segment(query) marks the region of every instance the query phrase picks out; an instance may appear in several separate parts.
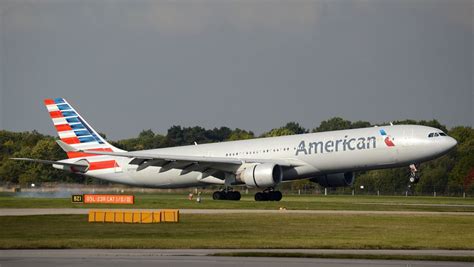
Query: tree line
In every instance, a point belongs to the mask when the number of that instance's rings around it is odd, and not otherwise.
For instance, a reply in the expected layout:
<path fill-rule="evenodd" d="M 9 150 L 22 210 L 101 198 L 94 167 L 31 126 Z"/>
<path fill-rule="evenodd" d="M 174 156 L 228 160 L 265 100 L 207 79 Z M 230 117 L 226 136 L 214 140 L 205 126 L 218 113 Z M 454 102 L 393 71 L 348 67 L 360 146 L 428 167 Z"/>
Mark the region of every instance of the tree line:
<path fill-rule="evenodd" d="M 41 134 L 35 131 L 29 132 L 20 132 L 0 131 L 0 183 L 8 185 L 26 185 L 32 183 L 40 184 L 46 182 L 99 183 L 105 182 L 78 175 L 63 172 L 46 165 L 9 160 L 12 157 L 24 157 L 57 160 L 63 159 L 67 156 L 56 143 L 54 137 Z M 165 135 L 155 133 L 150 129 L 141 131 L 137 137 L 109 142 L 113 145 L 128 151 L 187 145 L 228 141 L 318 132 L 375 126 L 367 121 L 351 121 L 336 117 L 321 122 L 319 126 L 312 129 L 306 129 L 296 122 L 290 122 L 281 127 L 272 129 L 257 136 L 251 131 L 224 127 L 208 129 L 198 126 L 193 127 L 171 126 Z M 420 194 L 429 194 L 433 192 L 446 195 L 459 194 L 463 192 L 470 194 L 474 193 L 474 128 L 461 126 L 448 129 L 436 120 L 426 121 L 404 120 L 392 122 L 396 124 L 414 124 L 430 126 L 443 130 L 458 141 L 458 146 L 448 154 L 435 160 L 421 164 L 420 172 L 421 178 L 420 182 L 413 187 L 414 191 Z M 401 193 L 406 191 L 408 182 L 408 165 L 407 167 L 359 172 L 356 177 L 354 188 L 364 187 L 364 192 L 373 193 L 377 191 L 385 194 Z M 302 180 L 282 185 L 285 189 L 317 188 L 317 185 L 307 180 Z"/>

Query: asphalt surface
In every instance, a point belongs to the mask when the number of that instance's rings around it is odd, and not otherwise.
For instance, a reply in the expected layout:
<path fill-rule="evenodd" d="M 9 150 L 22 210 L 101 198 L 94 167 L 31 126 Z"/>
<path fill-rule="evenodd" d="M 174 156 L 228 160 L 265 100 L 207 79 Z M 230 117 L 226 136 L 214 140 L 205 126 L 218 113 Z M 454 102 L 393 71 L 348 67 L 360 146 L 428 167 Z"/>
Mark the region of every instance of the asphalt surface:
<path fill-rule="evenodd" d="M 469 256 L 474 257 L 474 250 L 439 250 L 435 249 L 427 250 L 400 250 L 378 249 L 68 249 L 64 250 L 48 249 L 43 250 L 39 249 L 27 249 L 23 250 L 0 250 L 0 258 L 3 258 L 5 255 L 17 257 L 41 257 L 45 256 L 58 257 L 86 257 L 99 255 L 108 257 L 119 256 L 205 256 L 217 253 L 242 252 L 260 252 L 283 253 L 329 254 L 333 254 L 386 255 L 420 255 L 443 256 Z"/>
<path fill-rule="evenodd" d="M 237 214 L 241 213 L 278 214 L 336 214 L 359 215 L 453 215 L 474 216 L 474 212 L 441 212 L 419 211 L 365 211 L 343 210 L 273 210 L 251 209 L 179 209 L 181 214 Z M 54 215 L 77 214 L 87 214 L 90 209 L 78 208 L 24 208 L 19 209 L 15 208 L 4 208 L 0 210 L 0 216 L 19 216 L 42 215 Z M 140 211 L 151 210 L 157 210 L 155 209 L 135 209 Z M 125 209 L 116 209 L 120 211 Z M 106 209 L 110 211 L 114 209 Z"/>
<path fill-rule="evenodd" d="M 0 267 L 33 266 L 37 267 L 48 266 L 118 266 L 164 266 L 193 267 L 226 266 L 262 267 L 270 266 L 274 267 L 303 266 L 329 266 L 333 267 L 346 266 L 460 266 L 473 266 L 473 263 L 399 260 L 370 260 L 336 259 L 290 258 L 246 257 L 226 257 L 204 256 L 213 253 L 235 251 L 281 251 L 290 252 L 287 250 L 174 250 L 100 250 L 86 249 L 82 250 L 0 250 Z M 308 252 L 321 253 L 330 251 L 326 253 L 338 253 L 342 251 L 346 254 L 350 252 L 359 252 L 355 250 L 289 250 L 293 252 Z M 442 255 L 448 251 L 410 251 L 410 254 L 436 253 L 436 255 Z M 474 254 L 469 251 L 465 251 L 469 256 Z M 368 254 L 363 249 L 363 254 Z M 387 252 L 376 250 L 380 253 Z"/>

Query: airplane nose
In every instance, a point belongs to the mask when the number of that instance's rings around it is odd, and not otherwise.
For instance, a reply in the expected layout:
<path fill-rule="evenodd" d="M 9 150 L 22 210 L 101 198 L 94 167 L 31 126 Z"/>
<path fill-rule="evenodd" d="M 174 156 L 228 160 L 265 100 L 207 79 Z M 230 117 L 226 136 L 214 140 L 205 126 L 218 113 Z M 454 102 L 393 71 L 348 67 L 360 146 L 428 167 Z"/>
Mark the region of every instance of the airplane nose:
<path fill-rule="evenodd" d="M 447 149 L 450 150 L 456 146 L 457 144 L 457 143 L 456 139 L 452 138 L 453 137 L 448 137 L 446 140 Z"/>

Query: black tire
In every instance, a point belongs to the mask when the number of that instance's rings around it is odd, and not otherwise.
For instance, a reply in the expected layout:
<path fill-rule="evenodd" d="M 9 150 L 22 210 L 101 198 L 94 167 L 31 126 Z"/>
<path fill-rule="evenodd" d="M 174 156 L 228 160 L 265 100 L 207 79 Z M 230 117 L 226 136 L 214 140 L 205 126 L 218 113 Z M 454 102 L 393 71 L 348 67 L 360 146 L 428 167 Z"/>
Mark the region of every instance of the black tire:
<path fill-rule="evenodd" d="M 223 199 L 223 194 L 219 191 L 215 191 L 213 194 L 213 200 L 219 200 Z"/>
<path fill-rule="evenodd" d="M 241 199 L 241 195 L 239 191 L 234 191 L 233 194 L 233 200 L 238 201 Z"/>
<path fill-rule="evenodd" d="M 272 194 L 272 201 L 280 201 L 282 198 L 282 193 L 279 191 L 273 191 Z"/>
<path fill-rule="evenodd" d="M 265 193 L 263 194 L 265 194 L 268 201 L 274 201 L 274 196 L 275 198 L 274 194 L 274 191 L 270 191 Z"/>
<path fill-rule="evenodd" d="M 255 201 L 265 201 L 265 197 L 264 193 L 258 192 L 255 194 Z"/>
<path fill-rule="evenodd" d="M 230 200 L 240 200 L 240 192 L 236 191 L 231 191 L 233 192 L 228 192 L 227 195 L 227 199 Z"/>

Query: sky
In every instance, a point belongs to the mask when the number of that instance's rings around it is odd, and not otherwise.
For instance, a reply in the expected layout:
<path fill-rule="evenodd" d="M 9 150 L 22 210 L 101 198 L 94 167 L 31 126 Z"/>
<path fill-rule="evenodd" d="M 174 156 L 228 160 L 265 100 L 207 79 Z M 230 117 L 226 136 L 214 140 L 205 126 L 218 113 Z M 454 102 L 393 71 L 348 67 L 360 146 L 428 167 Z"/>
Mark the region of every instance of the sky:
<path fill-rule="evenodd" d="M 209 1 L 83 0 L 1 0 L 0 8 L 0 129 L 15 131 L 37 130 L 42 133 L 55 135 L 52 124 L 42 102 L 44 98 L 65 97 L 94 128 L 113 140 L 134 137 L 145 128 L 164 134 L 172 125 L 241 128 L 260 133 L 281 126 L 290 121 L 296 121 L 308 128 L 314 128 L 323 120 L 338 116 L 351 120 L 363 120 L 375 123 L 405 119 L 436 119 L 450 127 L 460 125 L 473 126 L 474 122 L 474 42 L 474 2 L 470 0 L 380 0 L 281 1 L 275 0 L 241 1 Z"/>

